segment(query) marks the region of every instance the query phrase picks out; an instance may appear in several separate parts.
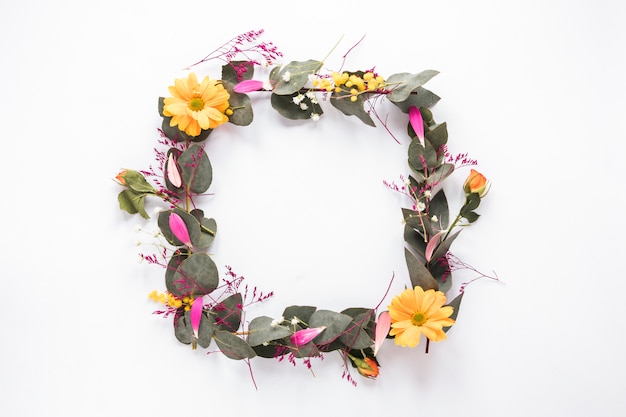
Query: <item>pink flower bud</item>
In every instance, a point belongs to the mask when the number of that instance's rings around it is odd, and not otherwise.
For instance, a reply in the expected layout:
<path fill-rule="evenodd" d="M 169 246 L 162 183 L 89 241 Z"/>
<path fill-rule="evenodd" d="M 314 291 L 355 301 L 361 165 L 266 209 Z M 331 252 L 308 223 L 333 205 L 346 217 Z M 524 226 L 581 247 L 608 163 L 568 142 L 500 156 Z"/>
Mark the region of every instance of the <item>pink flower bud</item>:
<path fill-rule="evenodd" d="M 379 349 L 383 342 L 386 338 L 389 332 L 391 325 L 391 318 L 388 312 L 384 311 L 379 315 L 375 330 L 375 336 L 374 355 L 376 355 Z"/>
<path fill-rule="evenodd" d="M 200 296 L 193 301 L 190 311 L 190 316 L 191 324 L 194 335 L 197 340 L 198 334 L 203 308 L 203 298 Z"/>
<path fill-rule="evenodd" d="M 309 328 L 297 331 L 291 337 L 291 341 L 294 345 L 298 346 L 307 344 L 311 341 L 323 331 L 327 328 L 325 326 L 314 328 Z"/>
<path fill-rule="evenodd" d="M 409 120 L 412 127 L 417 136 L 422 144 L 424 144 L 424 128 L 423 119 L 420 112 L 419 108 L 415 106 L 410 106 L 408 111 L 409 115 Z"/>
<path fill-rule="evenodd" d="M 263 81 L 253 80 L 244 80 L 233 87 L 234 92 L 239 93 L 244 93 L 258 91 L 262 89 L 264 85 Z"/>
<path fill-rule="evenodd" d="M 169 217 L 169 225 L 172 232 L 177 239 L 187 246 L 192 247 L 192 244 L 189 235 L 187 227 L 182 218 L 176 213 L 172 212 Z"/>

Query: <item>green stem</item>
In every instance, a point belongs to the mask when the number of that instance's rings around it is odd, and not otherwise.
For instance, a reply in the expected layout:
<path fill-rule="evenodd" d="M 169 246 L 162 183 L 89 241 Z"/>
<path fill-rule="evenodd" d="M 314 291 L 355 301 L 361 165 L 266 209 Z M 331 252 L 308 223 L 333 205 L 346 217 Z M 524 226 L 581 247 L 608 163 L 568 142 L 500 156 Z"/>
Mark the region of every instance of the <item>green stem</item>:
<path fill-rule="evenodd" d="M 457 224 L 462 217 L 460 213 L 459 213 L 452 224 L 449 228 L 442 241 L 446 239 L 452 230 Z"/>

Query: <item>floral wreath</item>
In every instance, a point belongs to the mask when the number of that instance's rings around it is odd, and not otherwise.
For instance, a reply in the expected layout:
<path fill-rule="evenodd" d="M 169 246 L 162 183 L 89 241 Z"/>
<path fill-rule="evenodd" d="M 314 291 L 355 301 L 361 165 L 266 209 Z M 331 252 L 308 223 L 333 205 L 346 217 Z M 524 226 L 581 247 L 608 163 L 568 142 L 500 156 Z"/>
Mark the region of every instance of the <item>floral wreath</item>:
<path fill-rule="evenodd" d="M 299 358 L 311 369 L 311 359 L 335 350 L 341 355 L 344 365 L 343 377 L 355 385 L 348 363 L 362 376 L 373 379 L 379 375 L 378 352 L 385 339 L 393 339 L 395 344 L 413 348 L 425 335 L 427 353 L 429 342 L 445 341 L 447 331 L 455 324 L 466 285 L 479 278 L 499 279 L 478 272 L 453 255 L 449 249 L 460 233 L 456 228 L 474 223 L 480 217 L 476 210 L 489 188 L 487 178 L 473 168 L 462 186 L 466 200 L 452 222 L 442 183 L 458 168 L 478 164 L 466 154 L 454 156 L 447 151 L 447 123 L 436 123 L 430 110 L 440 98 L 422 86 L 439 72 L 433 70 L 395 74 L 385 78 L 373 70 L 322 72 L 322 60 L 293 61 L 285 65 L 274 65 L 283 55 L 273 43 L 258 41 L 264 30 L 246 32 L 235 37 L 190 67 L 215 59 L 223 61 L 221 79 L 205 76 L 200 82 L 193 71 L 169 87 L 170 97 L 159 98 L 158 109 L 162 119 L 159 142 L 166 150 L 155 149 L 158 167 L 145 170 L 123 169 L 115 178 L 124 188 L 117 197 L 121 210 L 150 219 L 144 207 L 147 195 L 162 200 L 168 207 L 157 209 L 159 254 L 140 254 L 140 259 L 163 268 L 165 272 L 165 292 L 154 291 L 148 296 L 165 307 L 154 312 L 165 317 L 173 316 L 174 336 L 182 343 L 207 349 L 214 343 L 227 358 L 249 362 L 254 357 L 286 359 L 295 364 Z M 289 119 L 318 121 L 323 114 L 320 97 L 344 114 L 355 116 L 367 125 L 376 127 L 373 117 L 385 125 L 374 109 L 378 100 L 385 98 L 408 116 L 407 133 L 411 140 L 408 149 L 408 166 L 413 173 L 399 183 L 383 181 L 389 188 L 407 196 L 412 203 L 410 208 L 402 208 L 404 223 L 405 257 L 411 285 L 392 298 L 386 309 L 366 307 L 350 307 L 338 312 L 299 305 L 287 306 L 279 317 L 262 316 L 246 320 L 245 309 L 274 295 L 249 288 L 229 265 L 222 279 L 214 262 L 206 250 L 215 239 L 218 224 L 196 205 L 196 199 L 206 193 L 212 182 L 212 167 L 203 145 L 211 133 L 225 122 L 247 127 L 254 118 L 249 94 L 269 92 L 271 105 L 281 115 Z M 479 276 L 461 285 L 456 296 L 448 302 L 447 294 L 452 290 L 451 271 L 468 267 Z M 254 68 L 261 65 L 271 68 L 268 80 L 254 80 Z"/>

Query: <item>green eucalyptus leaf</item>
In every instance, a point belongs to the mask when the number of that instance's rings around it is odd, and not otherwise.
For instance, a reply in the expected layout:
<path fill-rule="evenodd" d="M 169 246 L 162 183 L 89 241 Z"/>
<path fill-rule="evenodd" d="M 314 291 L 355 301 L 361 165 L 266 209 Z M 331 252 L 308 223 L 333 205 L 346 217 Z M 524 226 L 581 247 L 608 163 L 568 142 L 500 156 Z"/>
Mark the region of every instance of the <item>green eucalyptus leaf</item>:
<path fill-rule="evenodd" d="M 314 342 L 310 342 L 304 345 L 295 346 L 291 345 L 291 349 L 295 357 L 299 358 L 312 357 L 316 357 L 320 355 L 320 352 L 317 346 Z"/>
<path fill-rule="evenodd" d="M 347 330 L 340 337 L 339 339 L 344 345 L 350 349 L 364 349 L 368 347 L 373 345 L 374 341 L 367 332 L 365 328 L 354 322 L 347 328 Z"/>
<path fill-rule="evenodd" d="M 250 359 L 257 355 L 250 345 L 237 335 L 227 331 L 220 330 L 216 330 L 213 335 L 217 345 L 223 354 L 229 358 L 235 360 Z"/>
<path fill-rule="evenodd" d="M 183 313 L 176 313 L 174 321 L 175 337 L 182 343 L 187 344 L 191 344 L 194 338 L 192 326 L 191 325 L 190 314 L 188 311 Z M 198 335 L 197 344 L 204 348 L 209 347 L 212 339 L 213 333 L 215 329 L 212 319 L 204 314 L 202 314 L 198 331 Z"/>
<path fill-rule="evenodd" d="M 234 332 L 239 329 L 243 312 L 242 302 L 243 302 L 241 293 L 235 293 L 225 299 L 221 302 L 216 304 L 211 310 L 214 314 L 216 323 L 219 329 L 222 330 Z"/>
<path fill-rule="evenodd" d="M 454 172 L 454 165 L 450 163 L 445 163 L 440 165 L 432 172 L 430 174 L 425 180 L 429 186 L 433 187 L 439 184 Z"/>
<path fill-rule="evenodd" d="M 242 126 L 246 126 L 251 124 L 253 120 L 253 111 L 250 98 L 247 94 L 234 92 L 234 84 L 228 81 L 221 82 L 230 95 L 229 104 L 234 114 L 228 116 L 228 121 L 235 125 Z"/>
<path fill-rule="evenodd" d="M 460 306 L 464 293 L 465 292 L 462 292 L 458 295 L 449 303 L 447 305 L 451 306 L 455 309 L 450 317 L 450 318 L 456 321 L 459 312 Z M 443 331 L 446 332 L 452 328 L 452 326 L 448 326 L 443 328 Z"/>
<path fill-rule="evenodd" d="M 180 248 L 173 253 L 171 257 L 165 270 L 165 281 L 167 286 L 167 282 L 173 282 L 176 271 L 183 261 L 188 258 L 189 255 L 186 248 Z"/>
<path fill-rule="evenodd" d="M 433 215 L 437 216 L 437 224 L 439 229 L 447 229 L 449 222 L 449 208 L 446 196 L 443 189 L 434 194 L 430 201 L 429 206 L 429 214 L 432 218 Z"/>
<path fill-rule="evenodd" d="M 321 116 L 324 112 L 317 102 L 314 103 L 311 99 L 305 95 L 302 96 L 300 103 L 306 105 L 305 110 L 298 104 L 294 103 L 293 99 L 301 94 L 297 92 L 290 95 L 283 95 L 271 94 L 270 101 L 273 108 L 285 118 L 293 120 L 300 120 L 311 119 L 314 113 Z"/>
<path fill-rule="evenodd" d="M 244 80 L 249 80 L 253 78 L 254 72 L 254 65 L 249 61 L 230 61 L 230 62 L 222 66 L 222 73 L 221 80 L 234 84 L 236 84 Z"/>
<path fill-rule="evenodd" d="M 260 316 L 254 318 L 250 323 L 248 327 L 249 334 L 247 340 L 250 346 L 254 347 L 277 340 L 289 337 L 294 331 L 283 325 L 272 325 L 275 319 L 265 316 Z"/>
<path fill-rule="evenodd" d="M 309 327 L 314 328 L 325 326 L 327 328 L 313 340 L 317 344 L 326 344 L 331 342 L 340 336 L 345 330 L 347 326 L 351 323 L 352 319 L 350 316 L 328 310 L 316 310 L 311 316 L 309 322 Z"/>
<path fill-rule="evenodd" d="M 424 241 L 423 235 L 416 230 L 409 226 L 405 224 L 404 231 L 404 239 L 409 245 L 415 251 L 419 261 L 425 264 L 426 262 L 425 257 L 425 253 L 427 242 Z"/>
<path fill-rule="evenodd" d="M 368 113 L 364 109 L 364 107 L 367 95 L 360 94 L 354 102 L 350 100 L 350 94 L 343 92 L 338 93 L 332 92 L 330 100 L 331 104 L 345 115 L 349 116 L 354 115 L 367 125 L 375 127 L 375 123 Z"/>
<path fill-rule="evenodd" d="M 124 210 L 130 214 L 135 214 L 139 213 L 143 218 L 148 219 L 150 218 L 145 209 L 145 200 L 146 194 L 144 193 L 139 194 L 134 192 L 130 189 L 125 189 L 118 194 L 118 201 L 120 209 Z"/>
<path fill-rule="evenodd" d="M 200 239 L 202 234 L 200 224 L 196 218 L 189 213 L 176 208 L 172 210 L 166 210 L 159 212 L 157 223 L 165 239 L 171 244 L 175 246 L 184 246 L 185 244 L 178 239 L 173 233 L 169 225 L 169 219 L 172 213 L 178 214 L 186 225 L 191 242 L 194 247 Z"/>
<path fill-rule="evenodd" d="M 465 212 L 463 215 L 463 216 L 469 223 L 473 223 L 478 220 L 478 218 L 481 216 L 475 212 L 469 211 L 471 212 Z"/>
<path fill-rule="evenodd" d="M 386 96 L 391 102 L 402 102 L 408 99 L 412 92 L 427 82 L 440 72 L 433 70 L 425 70 L 417 74 L 405 73 L 393 74 L 386 79 L 386 83 L 391 85 L 392 92 Z M 393 84 L 398 84 L 394 86 Z"/>
<path fill-rule="evenodd" d="M 178 163 L 181 173 L 183 181 L 189 192 L 195 194 L 201 194 L 207 191 L 212 181 L 212 167 L 208 157 L 202 146 L 194 144 L 182 153 L 179 158 Z"/>
<path fill-rule="evenodd" d="M 177 266 L 173 274 L 166 274 L 166 284 L 167 290 L 177 297 L 183 297 L 191 295 L 195 297 L 208 294 L 215 290 L 219 283 L 219 274 L 216 266 L 210 256 L 204 253 L 195 253 L 183 259 Z"/>
<path fill-rule="evenodd" d="M 447 129 L 447 125 L 445 122 L 435 126 L 433 129 L 425 133 L 425 139 L 430 142 L 433 148 L 438 151 L 445 145 L 447 144 L 448 134 Z M 443 152 L 440 153 L 443 155 Z"/>
<path fill-rule="evenodd" d="M 315 60 L 309 60 L 305 61 L 293 61 L 281 68 L 276 75 L 273 71 L 272 75 L 276 78 L 272 78 L 275 82 L 273 92 L 278 95 L 290 95 L 297 92 L 306 85 L 309 79 L 309 75 L 315 74 L 321 67 L 323 63 Z"/>
<path fill-rule="evenodd" d="M 282 316 L 287 321 L 291 321 L 294 317 L 305 323 L 308 323 L 312 314 L 318 308 L 311 306 L 290 306 L 284 309 Z"/>
<path fill-rule="evenodd" d="M 408 113 L 408 109 L 413 106 L 420 108 L 429 108 L 435 105 L 441 98 L 429 90 L 419 87 L 410 94 L 406 100 L 400 102 L 392 101 L 392 103 L 402 110 L 404 113 Z"/>
<path fill-rule="evenodd" d="M 447 236 L 447 238 L 440 242 L 434 251 L 431 259 L 434 261 L 444 257 L 449 250 L 452 244 L 462 230 L 459 230 Z"/>
<path fill-rule="evenodd" d="M 423 218 L 424 216 L 420 213 L 416 211 L 405 208 L 402 208 L 403 219 L 406 224 L 415 229 L 422 230 L 423 222 Z"/>
<path fill-rule="evenodd" d="M 419 286 L 426 290 L 431 289 L 438 290 L 438 283 L 428 270 L 425 265 L 420 262 L 412 252 L 405 248 L 405 257 L 412 287 Z"/>

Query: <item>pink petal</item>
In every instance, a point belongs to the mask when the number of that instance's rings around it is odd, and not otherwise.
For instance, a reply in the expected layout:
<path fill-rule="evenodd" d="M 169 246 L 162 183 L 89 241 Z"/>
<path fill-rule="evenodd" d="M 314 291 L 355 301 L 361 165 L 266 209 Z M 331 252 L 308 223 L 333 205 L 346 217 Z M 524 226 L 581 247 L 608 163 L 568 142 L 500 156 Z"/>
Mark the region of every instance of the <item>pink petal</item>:
<path fill-rule="evenodd" d="M 425 251 L 425 258 L 427 262 L 429 262 L 437 245 L 439 242 L 439 237 L 445 233 L 447 232 L 445 231 L 440 231 L 429 239 Z"/>
<path fill-rule="evenodd" d="M 173 153 L 170 153 L 168 160 L 167 167 L 167 173 L 168 179 L 175 187 L 179 187 L 182 185 L 182 181 L 176 162 L 174 158 Z"/>
<path fill-rule="evenodd" d="M 245 80 L 234 86 L 233 90 L 237 93 L 245 93 L 249 92 L 258 91 L 262 89 L 264 84 L 262 81 L 254 80 Z"/>
<path fill-rule="evenodd" d="M 202 316 L 203 306 L 203 299 L 200 295 L 200 297 L 196 298 L 192 304 L 190 311 L 190 317 L 192 329 L 195 337 L 198 338 L 198 334 L 200 322 Z"/>
<path fill-rule="evenodd" d="M 424 143 L 424 129 L 423 120 L 421 114 L 419 110 L 416 106 L 410 106 L 408 111 L 409 115 L 409 120 L 411 125 L 413 129 L 420 141 L 420 142 Z"/>
<path fill-rule="evenodd" d="M 172 232 L 177 239 L 178 239 L 184 244 L 192 248 L 192 246 L 187 227 L 182 218 L 176 213 L 172 212 L 169 217 L 169 225 Z"/>
<path fill-rule="evenodd" d="M 298 346 L 307 344 L 311 341 L 324 330 L 326 329 L 326 326 L 323 326 L 315 328 L 309 328 L 297 331 L 291 337 L 291 341 L 294 345 Z"/>
<path fill-rule="evenodd" d="M 375 330 L 375 336 L 374 355 L 376 355 L 380 347 L 386 338 L 389 332 L 391 325 L 391 319 L 390 315 L 386 310 L 379 315 Z"/>

